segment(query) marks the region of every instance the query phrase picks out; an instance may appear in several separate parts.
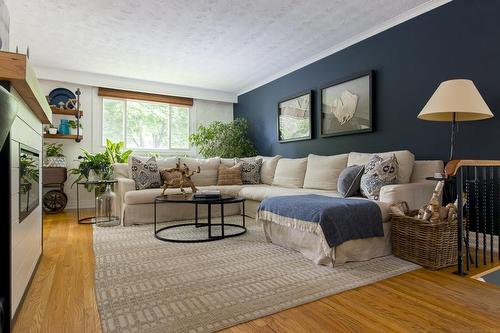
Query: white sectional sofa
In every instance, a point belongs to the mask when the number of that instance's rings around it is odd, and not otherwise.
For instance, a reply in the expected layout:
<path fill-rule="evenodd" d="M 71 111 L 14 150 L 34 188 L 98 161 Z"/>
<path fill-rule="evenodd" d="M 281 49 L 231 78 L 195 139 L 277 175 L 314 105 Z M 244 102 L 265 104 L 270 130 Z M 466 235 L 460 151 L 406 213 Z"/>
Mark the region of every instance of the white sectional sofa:
<path fill-rule="evenodd" d="M 192 177 L 198 189 L 219 189 L 222 193 L 246 198 L 246 216 L 255 217 L 257 208 L 262 200 L 271 196 L 310 194 L 317 194 L 335 197 L 341 196 L 337 191 L 337 183 L 340 172 L 347 166 L 365 164 L 373 154 L 372 153 L 353 153 L 329 156 L 310 155 L 306 158 L 290 159 L 279 156 L 269 157 L 262 157 L 263 163 L 261 170 L 261 184 L 217 186 L 217 175 L 219 164 L 232 165 L 236 163 L 231 159 L 212 158 L 208 159 L 180 158 L 180 163 L 185 163 L 193 170 L 199 165 L 202 172 Z M 388 218 L 387 210 L 390 204 L 401 201 L 406 201 L 412 209 L 419 208 L 429 199 L 435 186 L 434 182 L 425 180 L 425 178 L 443 170 L 443 161 L 415 161 L 413 153 L 407 151 L 395 151 L 380 154 L 395 154 L 399 162 L 398 183 L 381 188 L 379 203 L 383 211 L 384 219 Z M 128 164 L 114 164 L 115 176 L 118 181 L 116 189 L 117 198 L 117 209 L 120 213 L 121 221 L 124 226 L 139 224 L 153 223 L 153 208 L 154 198 L 162 192 L 162 188 L 135 190 L 135 183 L 129 176 Z M 164 222 L 194 218 L 194 207 L 190 205 L 165 203 L 158 206 L 158 222 Z M 177 158 L 158 160 L 159 169 L 175 166 Z M 241 206 L 238 204 L 225 208 L 225 215 L 240 214 Z M 167 194 L 179 193 L 179 189 L 168 189 Z M 206 216 L 206 211 L 200 208 L 200 217 Z M 221 214 L 214 206 L 213 216 Z"/>

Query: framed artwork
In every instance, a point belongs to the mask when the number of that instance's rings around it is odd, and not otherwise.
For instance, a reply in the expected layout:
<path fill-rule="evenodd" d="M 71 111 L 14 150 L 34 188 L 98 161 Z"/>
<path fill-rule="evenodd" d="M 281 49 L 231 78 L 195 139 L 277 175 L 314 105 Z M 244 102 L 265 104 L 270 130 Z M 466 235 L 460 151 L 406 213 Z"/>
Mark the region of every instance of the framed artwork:
<path fill-rule="evenodd" d="M 307 140 L 312 138 L 312 128 L 311 103 L 312 91 L 306 91 L 282 100 L 278 102 L 278 113 L 277 126 L 278 142 L 287 142 L 303 140 Z"/>
<path fill-rule="evenodd" d="M 324 137 L 372 132 L 372 71 L 363 73 L 335 82 L 329 84 L 321 89 L 321 136 Z"/>

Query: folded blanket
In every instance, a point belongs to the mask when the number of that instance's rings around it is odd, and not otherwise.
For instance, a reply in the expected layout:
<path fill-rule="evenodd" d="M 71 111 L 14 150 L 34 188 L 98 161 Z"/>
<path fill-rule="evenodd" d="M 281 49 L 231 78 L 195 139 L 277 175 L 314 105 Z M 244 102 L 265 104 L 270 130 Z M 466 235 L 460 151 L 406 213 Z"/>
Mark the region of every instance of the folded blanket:
<path fill-rule="evenodd" d="M 264 216 L 266 212 L 282 217 L 303 221 L 315 223 L 319 223 L 329 247 L 337 246 L 346 241 L 358 239 L 384 236 L 382 221 L 382 214 L 378 205 L 370 200 L 349 198 L 340 198 L 330 197 L 312 194 L 307 195 L 287 196 L 270 197 L 262 201 L 258 209 L 258 213 L 259 217 Z"/>

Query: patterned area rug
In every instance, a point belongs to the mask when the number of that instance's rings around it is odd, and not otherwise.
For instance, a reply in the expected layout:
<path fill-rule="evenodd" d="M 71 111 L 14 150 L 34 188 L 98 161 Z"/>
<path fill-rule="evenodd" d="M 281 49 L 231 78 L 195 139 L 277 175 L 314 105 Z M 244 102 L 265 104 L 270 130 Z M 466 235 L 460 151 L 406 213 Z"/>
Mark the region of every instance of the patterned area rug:
<path fill-rule="evenodd" d="M 94 248 L 96 259 L 96 296 L 104 332 L 210 332 L 218 330 L 344 291 L 417 269 L 417 265 L 389 256 L 358 263 L 350 263 L 334 269 L 316 265 L 298 252 L 267 243 L 264 238 L 262 226 L 247 218 L 248 232 L 242 236 L 207 243 L 187 244 L 162 242 L 153 237 L 153 226 L 114 227 L 110 228 L 94 228 Z M 228 217 L 225 222 L 239 224 L 241 217 Z M 177 232 L 188 234 L 194 230 L 183 228 Z"/>

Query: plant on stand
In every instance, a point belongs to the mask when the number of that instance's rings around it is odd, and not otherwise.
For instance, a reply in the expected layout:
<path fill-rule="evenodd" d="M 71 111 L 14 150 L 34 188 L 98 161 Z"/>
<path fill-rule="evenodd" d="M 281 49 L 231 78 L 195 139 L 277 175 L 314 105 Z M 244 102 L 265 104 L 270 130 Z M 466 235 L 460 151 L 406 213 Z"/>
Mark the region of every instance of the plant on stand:
<path fill-rule="evenodd" d="M 66 167 L 66 162 L 65 157 L 63 154 L 63 144 L 59 143 L 44 143 L 45 149 L 45 157 L 43 165 L 45 167 Z"/>
<path fill-rule="evenodd" d="M 246 157 L 255 156 L 257 152 L 253 144 L 248 137 L 247 133 L 248 129 L 248 125 L 246 119 L 242 118 L 237 118 L 229 123 L 225 123 L 218 121 L 214 122 L 207 126 L 199 126 L 197 133 L 190 135 L 189 140 L 198 150 L 200 154 L 206 158 L 215 157 L 229 158 L 240 157 Z"/>
<path fill-rule="evenodd" d="M 124 143 L 122 142 L 114 143 L 107 139 L 105 151 L 94 154 L 92 154 L 86 150 L 82 149 L 83 154 L 78 157 L 79 164 L 77 168 L 73 168 L 69 170 L 69 173 L 77 176 L 73 184 L 84 180 L 88 181 L 109 180 L 113 178 L 113 163 L 122 163 L 127 161 L 129 156 L 133 152 L 130 150 L 122 151 L 124 147 Z M 85 187 L 90 193 L 95 186 L 91 184 L 87 184 Z M 97 186 L 96 191 L 101 192 L 105 189 L 103 186 Z"/>

